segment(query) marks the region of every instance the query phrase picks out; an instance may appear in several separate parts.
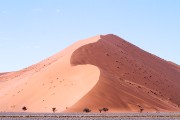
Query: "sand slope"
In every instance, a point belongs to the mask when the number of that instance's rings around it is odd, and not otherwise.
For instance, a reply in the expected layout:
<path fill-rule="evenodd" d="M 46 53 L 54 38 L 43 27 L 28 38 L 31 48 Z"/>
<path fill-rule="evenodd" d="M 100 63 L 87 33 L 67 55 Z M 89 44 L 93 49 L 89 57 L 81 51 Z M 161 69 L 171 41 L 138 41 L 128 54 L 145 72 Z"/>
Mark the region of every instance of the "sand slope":
<path fill-rule="evenodd" d="M 19 112 L 22 111 L 22 107 L 25 106 L 28 108 L 27 112 L 52 112 L 52 108 L 56 108 L 59 112 L 65 110 L 74 104 L 92 89 L 97 82 L 99 78 L 100 73 L 99 69 L 95 66 L 91 65 L 87 65 L 71 66 L 70 62 L 71 54 L 79 47 L 89 43 L 94 42 L 100 38 L 97 35 L 96 37 L 75 43 L 75 44 L 59 53 L 39 63 L 20 71 L 0 75 L 0 111 L 15 111 Z"/>
<path fill-rule="evenodd" d="M 120 108 L 123 111 L 138 111 L 140 107 L 147 111 L 154 111 L 179 110 L 178 105 L 180 105 L 180 94 L 178 93 L 180 89 L 180 71 L 176 67 L 161 59 L 155 56 L 144 51 L 133 45 L 114 35 L 108 35 L 104 36 L 101 36 L 101 38 L 98 42 L 86 45 L 76 50 L 73 54 L 71 58 L 71 62 L 73 65 L 86 64 L 91 64 L 96 66 L 100 69 L 101 73 L 100 78 L 96 86 L 85 96 L 76 104 L 71 108 L 80 111 L 84 106 L 93 109 L 104 107 L 112 108 L 115 111 L 119 111 Z M 89 51 L 84 53 L 81 51 Z"/>
<path fill-rule="evenodd" d="M 82 109 L 86 107 L 90 108 L 94 112 L 98 112 L 98 108 L 106 107 L 110 109 L 110 112 L 139 112 L 141 108 L 145 111 L 180 111 L 180 94 L 178 93 L 180 90 L 180 70 L 179 66 L 164 60 L 156 56 L 146 52 L 137 47 L 114 35 L 110 34 L 106 35 L 96 36 L 76 43 L 66 49 L 47 59 L 39 63 L 20 71 L 3 74 L 0 75 L 0 111 L 22 111 L 21 107 L 25 106 L 28 108 L 27 112 L 51 112 L 53 107 L 56 107 L 58 112 L 62 111 L 69 112 L 82 112 Z"/>

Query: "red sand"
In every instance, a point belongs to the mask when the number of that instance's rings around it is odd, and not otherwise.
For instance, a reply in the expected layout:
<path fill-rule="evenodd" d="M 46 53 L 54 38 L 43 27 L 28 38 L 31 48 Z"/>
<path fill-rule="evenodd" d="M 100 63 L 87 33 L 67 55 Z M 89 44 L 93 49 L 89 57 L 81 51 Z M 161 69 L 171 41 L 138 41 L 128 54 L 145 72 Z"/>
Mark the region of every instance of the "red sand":
<path fill-rule="evenodd" d="M 89 108 L 94 112 L 98 112 L 99 108 L 108 107 L 110 112 L 139 112 L 141 108 L 145 111 L 180 111 L 180 94 L 178 93 L 180 90 L 180 67 L 173 63 L 168 62 L 156 56 L 146 52 L 137 47 L 114 35 L 110 34 L 108 35 L 96 36 L 76 43 L 55 55 L 39 63 L 32 66 L 16 72 L 12 72 L 4 74 L 0 74 L 0 111 L 4 111 L 9 112 L 13 111 L 17 112 L 21 112 L 24 105 L 28 108 L 27 112 L 52 112 L 53 107 L 57 108 L 57 112 L 81 112 L 85 107 Z"/>

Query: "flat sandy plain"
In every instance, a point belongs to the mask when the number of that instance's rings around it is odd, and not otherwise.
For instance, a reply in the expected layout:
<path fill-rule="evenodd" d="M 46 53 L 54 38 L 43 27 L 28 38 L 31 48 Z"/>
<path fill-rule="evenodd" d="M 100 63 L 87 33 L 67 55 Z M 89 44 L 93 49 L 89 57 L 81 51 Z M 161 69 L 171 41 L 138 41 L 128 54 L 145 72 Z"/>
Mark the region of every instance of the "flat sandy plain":
<path fill-rule="evenodd" d="M 0 113 L 0 120 L 180 120 L 180 112 L 172 113 L 174 112 L 168 113 L 100 113 L 102 114 L 94 113 L 6 113 L 8 112 L 4 113 L 2 113 L 4 112 Z"/>

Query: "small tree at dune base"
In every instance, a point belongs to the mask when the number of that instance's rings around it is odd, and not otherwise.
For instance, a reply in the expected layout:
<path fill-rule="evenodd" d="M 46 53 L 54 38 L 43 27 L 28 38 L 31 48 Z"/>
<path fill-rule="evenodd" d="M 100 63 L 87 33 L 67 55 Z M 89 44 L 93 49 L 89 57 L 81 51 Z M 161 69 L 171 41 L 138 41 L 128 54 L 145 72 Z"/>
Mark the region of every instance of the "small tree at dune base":
<path fill-rule="evenodd" d="M 140 113 L 142 113 L 144 109 L 142 108 L 140 108 Z"/>
<path fill-rule="evenodd" d="M 101 109 L 105 112 L 109 110 L 108 108 L 103 108 Z"/>
<path fill-rule="evenodd" d="M 22 107 L 22 110 L 25 111 L 27 110 L 27 107 L 23 106 L 25 107 Z"/>
<path fill-rule="evenodd" d="M 56 112 L 56 108 L 52 108 L 52 111 L 55 112 Z"/>
<path fill-rule="evenodd" d="M 100 114 L 103 110 L 104 109 L 99 109 Z"/>
<path fill-rule="evenodd" d="M 88 113 L 92 111 L 88 108 L 84 108 L 83 111 L 84 112 Z"/>

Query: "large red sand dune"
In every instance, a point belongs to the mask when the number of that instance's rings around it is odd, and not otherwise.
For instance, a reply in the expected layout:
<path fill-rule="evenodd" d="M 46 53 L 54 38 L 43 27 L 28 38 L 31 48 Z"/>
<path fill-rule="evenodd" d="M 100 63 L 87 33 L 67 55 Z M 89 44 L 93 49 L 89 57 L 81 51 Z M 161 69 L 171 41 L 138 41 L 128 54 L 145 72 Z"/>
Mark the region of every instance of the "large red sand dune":
<path fill-rule="evenodd" d="M 109 108 L 109 112 L 139 112 L 141 108 L 145 111 L 180 111 L 180 69 L 179 65 L 166 61 L 156 56 L 146 52 L 137 47 L 114 35 L 111 34 L 107 35 L 96 36 L 85 40 L 80 41 L 51 57 L 39 63 L 19 71 L 0 74 L 0 111 L 13 112 L 21 112 L 23 106 L 27 106 L 27 112 L 52 112 L 52 108 L 56 108 L 58 112 L 81 112 L 85 107 L 90 108 L 94 112 L 98 112 L 98 109 L 105 107 Z"/>

